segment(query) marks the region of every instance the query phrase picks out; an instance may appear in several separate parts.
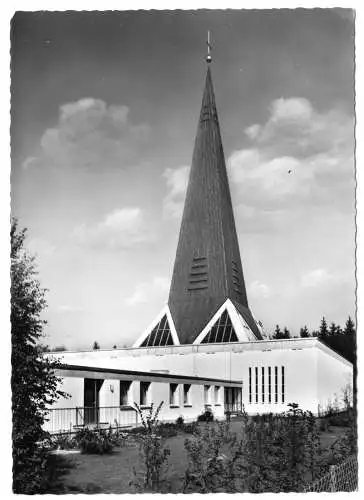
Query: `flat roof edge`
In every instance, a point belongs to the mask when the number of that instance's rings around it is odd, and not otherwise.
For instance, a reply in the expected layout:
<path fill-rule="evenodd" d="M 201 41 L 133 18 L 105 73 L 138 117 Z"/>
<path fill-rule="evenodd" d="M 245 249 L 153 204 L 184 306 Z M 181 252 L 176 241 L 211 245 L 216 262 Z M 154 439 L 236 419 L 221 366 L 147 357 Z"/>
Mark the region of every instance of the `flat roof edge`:
<path fill-rule="evenodd" d="M 163 373 L 155 372 L 145 372 L 130 370 L 123 370 L 112 368 L 94 367 L 78 365 L 61 364 L 56 370 L 73 371 L 77 371 L 81 372 L 88 371 L 96 373 L 105 373 L 135 377 L 145 377 L 163 380 L 164 379 L 195 381 L 223 384 L 238 385 L 242 384 L 242 380 L 231 380 L 211 378 L 209 377 L 192 376 L 180 374 Z"/>

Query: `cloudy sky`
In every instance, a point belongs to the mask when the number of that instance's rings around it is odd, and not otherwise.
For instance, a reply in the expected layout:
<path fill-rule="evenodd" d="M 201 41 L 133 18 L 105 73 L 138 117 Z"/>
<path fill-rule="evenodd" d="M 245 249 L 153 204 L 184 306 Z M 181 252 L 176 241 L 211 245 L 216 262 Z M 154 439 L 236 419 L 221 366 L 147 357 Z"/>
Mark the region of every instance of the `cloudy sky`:
<path fill-rule="evenodd" d="M 14 17 L 12 33 L 12 212 L 29 231 L 28 245 L 33 254 L 37 252 L 41 284 L 48 289 L 47 342 L 52 346 L 64 344 L 69 348 L 89 348 L 96 339 L 103 348 L 132 343 L 160 311 L 167 298 L 206 70 L 204 59 L 207 28 L 212 31 L 213 58 L 212 71 L 250 307 L 269 333 L 277 322 L 297 334 L 301 326 L 317 327 L 321 317 L 343 324 L 355 311 L 354 222 L 354 161 L 353 22 L 350 11 L 343 10 L 241 11 L 78 13 L 19 13 Z"/>

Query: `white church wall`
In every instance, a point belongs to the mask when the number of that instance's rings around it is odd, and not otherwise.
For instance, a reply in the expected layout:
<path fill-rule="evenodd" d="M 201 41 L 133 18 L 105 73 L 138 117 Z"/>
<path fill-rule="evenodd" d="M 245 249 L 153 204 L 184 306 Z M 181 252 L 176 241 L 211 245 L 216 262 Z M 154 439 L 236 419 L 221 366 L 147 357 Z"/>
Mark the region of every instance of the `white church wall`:
<path fill-rule="evenodd" d="M 229 344 L 219 344 L 187 345 L 158 348 L 119 349 L 78 353 L 64 353 L 62 362 L 78 365 L 117 368 L 127 370 L 158 372 L 200 377 L 219 378 L 227 380 L 243 380 L 243 402 L 248 413 L 277 412 L 286 411 L 288 402 L 296 402 L 303 409 L 317 413 L 319 404 L 324 405 L 330 398 L 331 402 L 346 384 L 346 377 L 352 373 L 352 366 L 314 338 Z M 278 382 L 280 395 L 276 404 L 275 399 L 269 404 L 266 396 L 263 404 L 262 398 L 258 396 L 258 403 L 249 401 L 249 367 L 253 368 L 258 367 L 259 371 L 258 378 L 261 378 L 261 370 L 264 366 L 267 378 L 269 366 L 278 368 Z M 282 365 L 284 368 L 285 382 L 283 402 L 281 392 Z M 133 384 L 134 395 L 131 401 L 140 401 L 137 386 Z M 188 408 L 180 408 L 186 415 L 194 412 Z M 264 384 L 267 392 L 268 378 Z M 174 417 L 177 412 L 173 411 L 169 414 Z"/>
<path fill-rule="evenodd" d="M 344 390 L 349 384 L 352 388 L 353 378 L 353 371 L 351 363 L 348 362 L 336 354 L 332 355 L 326 346 L 322 346 L 322 348 L 318 350 L 318 402 L 321 410 L 325 411 L 329 405 L 338 404 L 341 408 L 344 406 L 343 395 Z"/>
<path fill-rule="evenodd" d="M 62 383 L 58 386 L 61 390 L 69 394 L 71 396 L 68 398 L 63 398 L 58 399 L 56 403 L 52 406 L 53 409 L 68 408 L 73 408 L 79 406 L 83 406 L 84 390 L 84 379 L 77 377 L 62 377 Z"/>

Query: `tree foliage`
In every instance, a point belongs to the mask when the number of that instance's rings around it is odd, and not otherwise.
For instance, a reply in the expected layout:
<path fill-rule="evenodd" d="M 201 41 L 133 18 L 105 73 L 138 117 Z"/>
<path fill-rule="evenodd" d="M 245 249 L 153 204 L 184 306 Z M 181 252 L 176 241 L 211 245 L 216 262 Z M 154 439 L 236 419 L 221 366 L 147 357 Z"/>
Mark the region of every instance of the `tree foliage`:
<path fill-rule="evenodd" d="M 302 338 L 306 338 L 310 337 L 310 334 L 307 326 L 305 325 L 304 327 L 300 329 L 300 337 Z"/>
<path fill-rule="evenodd" d="M 272 336 L 272 339 L 284 339 L 291 338 L 290 332 L 289 331 L 287 327 L 284 327 L 283 331 L 281 330 L 279 325 L 276 325 L 275 331 L 274 332 Z"/>
<path fill-rule="evenodd" d="M 36 277 L 35 259 L 27 252 L 24 246 L 26 235 L 26 229 L 19 230 L 17 221 L 13 219 L 11 227 L 11 329 L 12 351 L 11 355 L 12 367 L 11 384 L 12 390 L 13 436 L 13 488 L 15 493 L 39 493 L 42 489 L 46 463 L 46 454 L 39 445 L 45 434 L 42 428 L 47 412 L 47 407 L 53 403 L 58 397 L 66 395 L 59 388 L 60 379 L 55 376 L 54 371 L 60 364 L 46 355 L 39 341 L 43 335 L 43 329 L 45 322 L 41 317 L 42 312 L 46 306 L 45 292 Z"/>
<path fill-rule="evenodd" d="M 100 346 L 97 341 L 94 341 L 93 346 L 93 350 L 99 350 L 100 348 Z"/>

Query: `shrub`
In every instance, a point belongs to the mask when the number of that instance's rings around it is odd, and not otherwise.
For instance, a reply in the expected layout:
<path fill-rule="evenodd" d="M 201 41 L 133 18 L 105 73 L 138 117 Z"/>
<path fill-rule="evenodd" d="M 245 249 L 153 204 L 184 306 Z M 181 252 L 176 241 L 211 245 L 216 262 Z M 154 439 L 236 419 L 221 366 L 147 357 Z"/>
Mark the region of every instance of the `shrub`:
<path fill-rule="evenodd" d="M 162 475 L 167 467 L 167 461 L 170 454 L 170 449 L 163 446 L 161 432 L 161 426 L 159 423 L 158 416 L 163 403 L 162 401 L 155 411 L 155 413 L 153 403 L 148 411 L 141 409 L 135 402 L 134 404 L 140 417 L 144 430 L 144 432 L 135 435 L 138 443 L 144 467 L 142 482 L 138 480 L 138 471 L 133 468 L 134 478 L 130 483 L 138 490 L 145 491 L 161 491 L 163 480 Z M 168 426 L 164 424 L 164 429 L 171 429 L 173 425 L 175 432 L 175 423 Z"/>
<path fill-rule="evenodd" d="M 329 427 L 329 419 L 327 418 L 321 418 L 318 422 L 319 431 L 324 432 L 328 431 Z"/>
<path fill-rule="evenodd" d="M 184 423 L 182 428 L 183 432 L 187 433 L 188 434 L 194 434 L 197 429 L 198 423 L 196 422 L 193 422 L 189 423 Z"/>
<path fill-rule="evenodd" d="M 197 417 L 197 421 L 200 422 L 212 422 L 214 419 L 214 417 L 211 409 L 207 408 L 202 414 Z"/>
<path fill-rule="evenodd" d="M 157 429 L 158 435 L 164 438 L 172 437 L 177 435 L 177 425 L 174 423 L 170 422 L 160 423 Z"/>
<path fill-rule="evenodd" d="M 330 426 L 348 427 L 350 424 L 350 418 L 348 414 L 343 412 L 336 415 L 333 415 L 329 417 L 328 421 Z"/>
<path fill-rule="evenodd" d="M 178 428 L 183 428 L 184 422 L 184 418 L 181 414 L 176 420 L 176 424 Z"/>
<path fill-rule="evenodd" d="M 78 448 L 78 443 L 76 437 L 70 433 L 65 433 L 63 434 L 59 434 L 50 438 L 49 442 L 49 446 L 51 449 L 68 450 Z"/>
<path fill-rule="evenodd" d="M 113 446 L 109 437 L 106 431 L 102 430 L 97 431 L 86 428 L 78 431 L 76 435 L 76 440 L 81 451 L 81 453 L 88 454 L 107 454 L 112 452 Z"/>
<path fill-rule="evenodd" d="M 241 454 L 241 443 L 238 442 L 235 435 L 230 432 L 229 424 L 225 422 L 218 422 L 213 425 L 203 426 L 196 425 L 195 432 L 193 436 L 185 440 L 185 447 L 188 458 L 188 466 L 186 471 L 183 489 L 183 493 L 189 493 L 196 492 L 200 493 L 217 492 L 229 492 L 240 491 L 235 483 L 241 476 L 241 471 L 239 461 Z"/>

